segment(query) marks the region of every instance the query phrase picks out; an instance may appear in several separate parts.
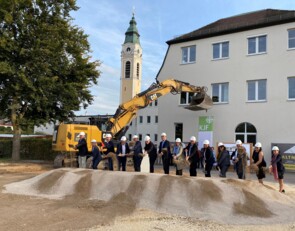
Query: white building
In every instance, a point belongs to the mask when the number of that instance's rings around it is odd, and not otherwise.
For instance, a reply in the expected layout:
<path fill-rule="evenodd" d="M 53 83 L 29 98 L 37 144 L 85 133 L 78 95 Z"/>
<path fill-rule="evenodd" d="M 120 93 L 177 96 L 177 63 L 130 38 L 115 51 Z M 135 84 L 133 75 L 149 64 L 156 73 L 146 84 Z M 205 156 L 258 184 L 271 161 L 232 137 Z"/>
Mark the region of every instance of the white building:
<path fill-rule="evenodd" d="M 158 130 L 166 132 L 170 140 L 176 139 L 176 132 L 187 141 L 191 135 L 199 136 L 199 116 L 210 116 L 213 120 L 213 133 L 212 140 L 214 147 L 218 141 L 232 142 L 239 138 L 244 142 L 254 143 L 258 141 L 262 143 L 267 161 L 270 160 L 271 143 L 295 143 L 295 17 L 295 11 L 277 10 L 267 9 L 222 19 L 196 30 L 166 42 L 169 46 L 161 68 L 156 78 L 161 82 L 168 76 L 199 86 L 207 86 L 209 95 L 215 100 L 212 110 L 197 112 L 182 109 L 189 103 L 189 95 L 183 94 L 179 97 L 169 95 L 160 98 L 158 112 L 160 121 Z"/>

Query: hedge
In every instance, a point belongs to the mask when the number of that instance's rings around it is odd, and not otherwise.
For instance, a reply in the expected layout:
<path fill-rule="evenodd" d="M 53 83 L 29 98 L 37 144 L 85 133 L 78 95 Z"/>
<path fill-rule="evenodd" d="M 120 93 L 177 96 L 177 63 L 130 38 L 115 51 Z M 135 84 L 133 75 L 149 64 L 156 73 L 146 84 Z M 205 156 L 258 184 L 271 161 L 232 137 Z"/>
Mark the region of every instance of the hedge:
<path fill-rule="evenodd" d="M 21 145 L 20 158 L 24 160 L 54 160 L 56 154 L 52 149 L 52 139 L 44 138 L 25 138 L 21 139 Z M 2 157 L 7 158 L 11 158 L 12 154 L 12 140 L 10 139 L 3 139 L 1 140 L 0 141 L 0 152 Z"/>

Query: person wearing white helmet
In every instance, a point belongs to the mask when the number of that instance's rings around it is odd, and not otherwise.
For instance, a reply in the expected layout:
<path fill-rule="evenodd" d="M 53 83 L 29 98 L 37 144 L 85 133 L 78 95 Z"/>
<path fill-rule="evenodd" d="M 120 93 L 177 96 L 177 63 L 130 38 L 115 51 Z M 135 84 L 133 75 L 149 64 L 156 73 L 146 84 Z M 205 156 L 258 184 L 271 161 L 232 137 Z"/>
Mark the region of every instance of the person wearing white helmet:
<path fill-rule="evenodd" d="M 273 146 L 272 149 L 272 154 L 271 163 L 269 168 L 269 172 L 272 174 L 273 174 L 275 180 L 279 182 L 279 192 L 285 193 L 283 180 L 284 178 L 285 168 L 282 161 L 282 155 L 281 155 L 278 147 L 277 146 Z"/>
<path fill-rule="evenodd" d="M 205 166 L 205 177 L 211 177 L 211 172 L 213 165 L 215 161 L 215 160 L 212 148 L 211 149 L 209 140 L 204 140 L 203 144 L 203 148 L 201 150 L 201 156 L 205 157 L 204 158 Z"/>
<path fill-rule="evenodd" d="M 238 139 L 237 141 L 236 139 L 236 147 L 235 151 L 232 152 L 231 157 L 231 158 L 233 165 L 234 170 L 237 171 L 236 167 L 235 160 L 237 157 L 238 153 L 238 149 L 241 145 L 242 147 L 242 141 Z"/>
<path fill-rule="evenodd" d="M 159 149 L 158 154 L 162 157 L 163 169 L 165 174 L 169 174 L 169 167 L 172 160 L 172 157 L 170 147 L 170 143 L 167 139 L 167 137 L 166 133 L 162 133 L 161 136 L 161 140 L 162 140 L 159 145 Z"/>
<path fill-rule="evenodd" d="M 259 142 L 258 141 L 255 145 L 255 147 L 252 156 L 251 162 L 251 166 L 256 172 L 256 173 L 259 183 L 263 184 L 263 178 L 265 178 L 265 174 L 264 169 L 266 167 L 266 163 L 264 159 L 264 154 L 262 150 L 262 144 Z"/>
<path fill-rule="evenodd" d="M 246 179 L 246 170 L 248 155 L 244 146 L 240 145 L 237 150 L 238 154 L 234 161 L 234 162 L 236 166 L 236 171 L 239 179 Z"/>
<path fill-rule="evenodd" d="M 97 167 L 102 158 L 101 155 L 101 154 L 97 145 L 97 142 L 94 138 L 92 141 L 91 139 L 92 151 L 92 167 L 93 169 L 97 169 Z"/>
<path fill-rule="evenodd" d="M 184 152 L 185 150 L 186 161 L 189 162 L 190 166 L 189 168 L 190 174 L 190 176 L 195 177 L 197 176 L 197 164 L 199 160 L 199 152 L 195 136 L 191 136 L 190 141 L 186 147 L 185 146 Z"/>
<path fill-rule="evenodd" d="M 107 135 L 106 133 L 105 139 L 104 146 L 106 149 L 104 153 L 106 155 L 110 153 L 115 153 L 114 143 L 112 141 L 112 135 L 108 133 Z M 113 171 L 113 161 L 111 157 L 109 157 L 108 160 L 108 169 L 111 171 Z"/>
<path fill-rule="evenodd" d="M 78 160 L 79 168 L 86 168 L 86 159 L 88 152 L 87 142 L 85 136 L 86 136 L 85 132 L 80 132 L 78 136 L 79 137 L 78 144 L 73 148 L 76 150 L 78 150 Z"/>
<path fill-rule="evenodd" d="M 157 158 L 157 150 L 155 146 L 151 141 L 151 138 L 148 136 L 146 136 L 145 139 L 145 145 L 144 150 L 146 155 L 147 153 L 149 157 L 150 173 L 154 173 L 154 164 Z"/>
<path fill-rule="evenodd" d="M 173 159 L 173 161 L 176 166 L 176 175 L 182 175 L 182 171 L 184 166 L 184 163 L 185 159 L 183 155 L 183 149 L 180 137 L 175 140 L 175 145 L 174 145 L 172 153 Z"/>
<path fill-rule="evenodd" d="M 136 134 L 135 136 L 134 134 L 133 139 L 134 144 L 132 149 L 133 153 L 133 157 L 134 171 L 139 172 L 141 171 L 141 167 L 139 166 L 141 166 L 142 158 L 141 153 L 142 155 L 142 146 L 140 140 L 139 142 L 139 138 Z"/>
<path fill-rule="evenodd" d="M 119 172 L 122 168 L 122 171 L 126 171 L 127 156 L 129 155 L 130 151 L 128 143 L 126 142 L 127 140 L 128 139 L 124 136 L 122 136 L 120 140 L 120 142 L 117 146 L 117 150 L 116 152 L 118 160 L 119 166 Z"/>
<path fill-rule="evenodd" d="M 224 178 L 226 177 L 226 173 L 230 165 L 230 155 L 226 148 L 222 142 L 221 142 L 219 143 L 218 144 L 218 156 L 217 161 L 219 169 L 220 167 L 220 172 L 219 176 Z"/>

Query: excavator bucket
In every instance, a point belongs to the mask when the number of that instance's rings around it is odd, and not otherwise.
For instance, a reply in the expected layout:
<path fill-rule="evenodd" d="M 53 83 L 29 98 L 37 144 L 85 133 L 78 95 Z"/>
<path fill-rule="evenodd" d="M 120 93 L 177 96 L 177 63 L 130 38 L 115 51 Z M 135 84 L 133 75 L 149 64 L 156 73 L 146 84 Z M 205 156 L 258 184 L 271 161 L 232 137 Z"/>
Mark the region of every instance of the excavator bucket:
<path fill-rule="evenodd" d="M 191 100 L 190 105 L 183 107 L 186 109 L 194 111 L 205 110 L 207 110 L 211 108 L 213 104 L 211 97 L 205 93 L 198 93 L 197 95 L 193 96 Z"/>

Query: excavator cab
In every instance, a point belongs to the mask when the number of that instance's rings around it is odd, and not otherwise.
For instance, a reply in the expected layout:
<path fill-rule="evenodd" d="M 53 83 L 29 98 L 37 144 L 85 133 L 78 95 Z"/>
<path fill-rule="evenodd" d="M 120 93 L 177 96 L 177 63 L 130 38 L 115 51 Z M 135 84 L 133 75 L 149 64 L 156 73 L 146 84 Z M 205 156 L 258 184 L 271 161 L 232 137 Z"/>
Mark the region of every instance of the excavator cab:
<path fill-rule="evenodd" d="M 194 111 L 206 110 L 206 111 L 211 108 L 213 104 L 212 100 L 210 96 L 205 93 L 207 92 L 201 92 L 199 93 L 198 93 L 193 96 L 192 95 L 191 101 L 189 105 L 184 107 L 186 109 Z"/>

